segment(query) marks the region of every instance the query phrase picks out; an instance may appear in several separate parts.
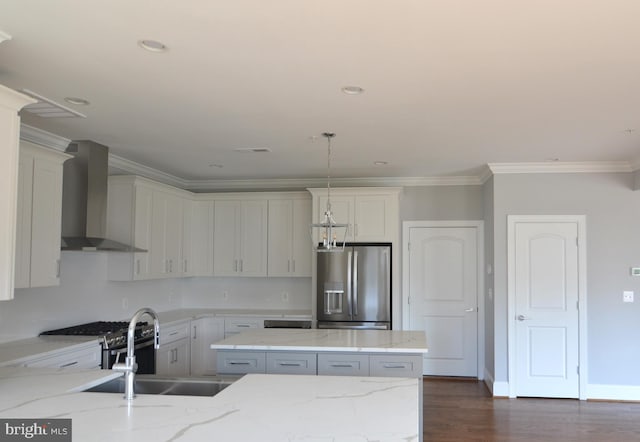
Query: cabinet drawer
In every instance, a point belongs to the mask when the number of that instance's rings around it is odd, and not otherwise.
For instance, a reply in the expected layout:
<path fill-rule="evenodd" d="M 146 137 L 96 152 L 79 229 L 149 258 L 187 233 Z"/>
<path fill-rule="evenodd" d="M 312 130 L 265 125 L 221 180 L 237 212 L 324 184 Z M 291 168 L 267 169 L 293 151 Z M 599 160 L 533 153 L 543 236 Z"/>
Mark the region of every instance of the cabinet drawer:
<path fill-rule="evenodd" d="M 225 321 L 224 331 L 225 333 L 225 338 L 231 335 L 239 333 L 246 330 L 251 329 L 263 328 L 263 320 L 255 318 L 226 318 Z"/>
<path fill-rule="evenodd" d="M 26 362 L 24 366 L 28 367 L 49 368 L 69 368 L 86 369 L 99 368 L 101 364 L 101 347 L 97 344 L 95 347 L 87 348 L 56 355 L 41 359 Z"/>
<path fill-rule="evenodd" d="M 414 355 L 370 355 L 370 376 L 403 377 L 418 377 L 422 376 L 422 357 Z"/>
<path fill-rule="evenodd" d="M 333 375 L 356 376 L 369 376 L 369 355 L 342 353 L 318 353 L 318 375 Z"/>
<path fill-rule="evenodd" d="M 164 328 L 160 326 L 160 336 L 159 338 L 161 346 L 174 342 L 181 339 L 190 338 L 190 321 L 186 321 L 186 322 L 174 325 L 169 326 Z"/>
<path fill-rule="evenodd" d="M 316 363 L 316 353 L 308 353 L 290 352 L 267 352 L 266 357 L 266 373 L 283 374 L 300 374 L 315 375 L 317 370 Z"/>
<path fill-rule="evenodd" d="M 266 359 L 265 352 L 255 351 L 237 351 L 233 350 L 229 351 L 222 350 L 218 350 L 217 359 L 218 374 L 236 374 L 259 373 L 266 373 Z"/>

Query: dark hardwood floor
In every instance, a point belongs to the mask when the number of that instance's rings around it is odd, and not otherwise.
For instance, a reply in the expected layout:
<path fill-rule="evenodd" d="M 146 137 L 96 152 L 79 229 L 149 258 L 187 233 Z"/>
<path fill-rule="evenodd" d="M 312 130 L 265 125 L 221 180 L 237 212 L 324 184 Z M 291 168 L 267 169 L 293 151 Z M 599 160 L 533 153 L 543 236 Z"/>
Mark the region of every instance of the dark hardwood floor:
<path fill-rule="evenodd" d="M 512 399 L 492 398 L 484 383 L 473 380 L 458 380 L 434 378 L 424 378 L 424 441 L 573 441 L 619 442 L 640 441 L 640 403 L 582 401 L 566 399 L 542 399 L 524 398 Z"/>

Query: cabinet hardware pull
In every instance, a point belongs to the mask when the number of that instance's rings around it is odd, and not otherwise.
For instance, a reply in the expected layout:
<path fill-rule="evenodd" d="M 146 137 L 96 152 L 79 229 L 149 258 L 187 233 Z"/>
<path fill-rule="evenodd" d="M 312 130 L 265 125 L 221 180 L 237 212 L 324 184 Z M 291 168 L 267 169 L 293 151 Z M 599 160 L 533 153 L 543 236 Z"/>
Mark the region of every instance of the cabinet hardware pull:
<path fill-rule="evenodd" d="M 136 274 L 139 275 L 140 273 L 140 259 L 137 259 L 136 262 Z"/>
<path fill-rule="evenodd" d="M 403 369 L 407 367 L 404 365 L 399 365 L 383 364 L 383 367 L 389 369 Z"/>
<path fill-rule="evenodd" d="M 278 365 L 285 367 L 301 367 L 302 365 L 301 363 L 285 362 L 281 362 L 283 363 L 278 363 Z"/>
<path fill-rule="evenodd" d="M 296 259 L 292 260 L 292 271 L 294 274 L 296 270 L 295 269 L 295 260 Z"/>
<path fill-rule="evenodd" d="M 237 324 L 236 327 L 248 328 L 251 326 L 248 324 Z"/>
<path fill-rule="evenodd" d="M 197 326 L 194 325 L 193 328 L 193 339 L 196 339 L 197 337 Z"/>
<path fill-rule="evenodd" d="M 238 260 L 234 260 L 234 272 L 237 272 L 238 270 Z"/>
<path fill-rule="evenodd" d="M 74 362 L 67 363 L 60 366 L 60 368 L 63 368 L 71 366 L 78 364 L 78 361 L 72 361 Z"/>
<path fill-rule="evenodd" d="M 289 259 L 287 260 L 288 264 L 288 267 L 287 272 L 291 272 L 291 260 Z"/>
<path fill-rule="evenodd" d="M 179 333 L 179 331 L 173 331 L 175 332 L 171 332 L 169 335 L 169 336 L 173 336 Z"/>
<path fill-rule="evenodd" d="M 329 366 L 336 368 L 352 368 L 355 366 L 352 364 L 332 364 Z"/>
<path fill-rule="evenodd" d="M 243 272 L 243 260 L 241 259 L 239 260 L 240 264 L 240 272 Z"/>
<path fill-rule="evenodd" d="M 250 365 L 250 362 L 246 361 L 228 361 L 228 364 L 231 365 Z"/>
<path fill-rule="evenodd" d="M 183 271 L 185 273 L 187 273 L 188 265 L 188 261 L 185 258 L 184 262 Z"/>

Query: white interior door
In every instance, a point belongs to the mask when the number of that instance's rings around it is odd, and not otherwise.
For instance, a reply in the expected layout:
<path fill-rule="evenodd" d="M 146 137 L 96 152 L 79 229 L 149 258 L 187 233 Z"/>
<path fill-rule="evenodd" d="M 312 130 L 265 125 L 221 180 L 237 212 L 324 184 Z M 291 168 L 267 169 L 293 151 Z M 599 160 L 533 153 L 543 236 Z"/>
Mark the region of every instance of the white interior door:
<path fill-rule="evenodd" d="M 424 357 L 424 374 L 428 375 L 477 377 L 478 339 L 477 329 L 478 313 L 478 227 L 415 227 L 409 229 L 409 330 L 425 330 L 429 352 Z"/>
<path fill-rule="evenodd" d="M 515 332 L 516 396 L 579 398 L 579 326 L 578 303 L 579 260 L 578 251 L 578 224 L 574 222 L 516 222 L 513 227 L 514 235 L 513 269 L 515 300 Z"/>

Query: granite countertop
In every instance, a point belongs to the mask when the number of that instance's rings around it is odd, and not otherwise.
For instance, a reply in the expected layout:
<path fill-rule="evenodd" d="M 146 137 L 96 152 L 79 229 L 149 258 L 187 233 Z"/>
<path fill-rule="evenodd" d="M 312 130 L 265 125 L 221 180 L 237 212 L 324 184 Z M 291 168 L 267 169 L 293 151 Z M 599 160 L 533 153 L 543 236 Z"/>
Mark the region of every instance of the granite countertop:
<path fill-rule="evenodd" d="M 91 393 L 77 392 L 120 374 L 104 370 L 89 370 L 79 371 L 46 369 L 0 368 L 0 417 L 5 418 L 71 418 L 73 440 L 92 441 L 199 441 L 206 440 L 241 441 L 357 441 L 366 440 L 389 441 L 419 441 L 419 379 L 395 378 L 283 375 L 247 375 L 214 397 L 139 395 L 130 404 L 118 393 Z"/>
<path fill-rule="evenodd" d="M 14 341 L 0 343 L 0 366 L 8 364 L 19 364 L 21 360 L 36 357 L 46 357 L 51 354 L 52 356 L 59 350 L 71 350 L 83 348 L 92 345 L 100 345 L 101 341 L 94 336 L 40 336 Z"/>
<path fill-rule="evenodd" d="M 390 353 L 424 353 L 428 352 L 425 333 L 420 331 L 374 330 L 312 329 L 261 329 L 257 330 L 248 330 L 210 345 L 212 349 L 272 350 L 303 351 L 361 352 Z"/>

